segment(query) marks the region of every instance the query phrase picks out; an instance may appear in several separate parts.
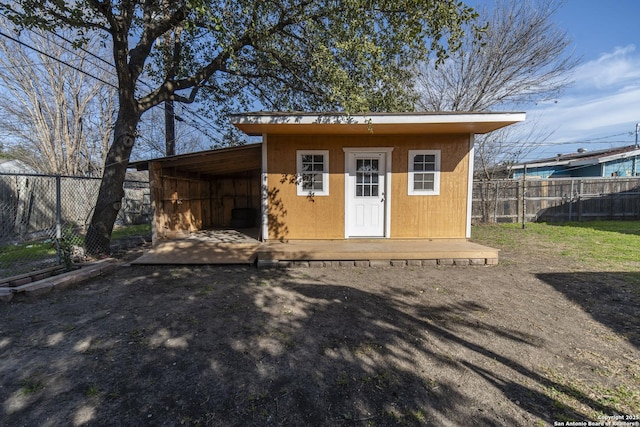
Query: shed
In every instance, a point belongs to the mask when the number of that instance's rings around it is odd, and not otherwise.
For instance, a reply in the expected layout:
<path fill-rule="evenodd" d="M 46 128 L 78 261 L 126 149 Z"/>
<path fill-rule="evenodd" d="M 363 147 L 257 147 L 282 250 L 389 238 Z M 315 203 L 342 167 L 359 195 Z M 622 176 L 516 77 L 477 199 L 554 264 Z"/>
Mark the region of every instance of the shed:
<path fill-rule="evenodd" d="M 249 136 L 262 136 L 261 143 L 151 160 L 148 164 L 155 212 L 154 223 L 154 239 L 173 237 L 212 227 L 230 227 L 235 212 L 254 213 L 260 240 L 284 251 L 279 245 L 305 243 L 305 253 L 290 257 L 315 258 L 313 245 L 334 242 L 345 248 L 364 243 L 379 246 L 387 242 L 391 252 L 380 255 L 393 259 L 393 251 L 401 251 L 405 259 L 421 249 L 398 249 L 401 242 L 441 244 L 466 241 L 470 238 L 474 134 L 489 132 L 525 119 L 525 113 L 375 113 L 357 116 L 338 113 L 254 113 L 231 115 L 232 124 Z M 281 260 L 287 255 L 272 255 L 272 257 Z M 323 258 L 332 256 L 326 252 Z"/>

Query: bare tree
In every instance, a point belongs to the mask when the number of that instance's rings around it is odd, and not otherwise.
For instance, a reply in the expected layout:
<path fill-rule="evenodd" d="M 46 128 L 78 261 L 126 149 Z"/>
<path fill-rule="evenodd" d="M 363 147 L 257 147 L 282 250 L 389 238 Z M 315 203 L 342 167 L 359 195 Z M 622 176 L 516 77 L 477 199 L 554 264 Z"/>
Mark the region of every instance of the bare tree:
<path fill-rule="evenodd" d="M 542 0 L 522 1 L 496 0 L 491 11 L 486 8 L 479 11 L 479 29 L 472 29 L 465 34 L 461 49 L 455 52 L 441 64 L 423 63 L 416 73 L 416 89 L 418 93 L 417 109 L 429 111 L 484 111 L 495 108 L 520 108 L 527 105 L 556 97 L 571 83 L 571 73 L 578 62 L 568 50 L 571 42 L 564 31 L 554 23 L 553 17 L 562 3 L 555 0 Z M 533 150 L 538 142 L 546 140 L 550 135 L 543 129 L 528 124 L 514 126 L 484 135 L 477 135 L 475 142 L 475 177 L 483 181 L 494 181 L 508 176 L 510 166 L 519 161 Z M 483 183 L 478 194 L 482 201 L 481 206 L 483 220 L 487 222 L 491 220 L 497 197 L 502 189 L 499 183 Z"/>
<path fill-rule="evenodd" d="M 511 126 L 477 137 L 475 142 L 475 166 L 474 177 L 481 182 L 475 184 L 474 196 L 479 199 L 479 208 L 482 222 L 486 223 L 495 221 L 495 216 L 497 200 L 502 196 L 504 192 L 513 189 L 513 183 L 503 180 L 510 176 L 512 166 L 520 161 L 532 152 L 535 148 L 533 141 L 545 141 L 550 135 L 550 131 L 534 125 L 527 127 L 528 131 L 524 132 L 517 126 Z M 515 142 L 517 140 L 526 142 Z"/>
<path fill-rule="evenodd" d="M 42 30 L 35 30 L 17 35 L 7 28 L 6 21 L 2 18 L 0 25 L 4 36 L 0 38 L 0 84 L 3 89 L 0 93 L 0 123 L 5 135 L 5 151 L 43 172 L 76 175 L 100 175 L 105 157 L 110 145 L 115 111 L 115 88 L 103 83 L 116 80 L 108 64 L 100 63 L 94 55 L 100 52 L 98 40 L 90 41 L 84 50 L 74 50 L 63 32 L 60 37 Z M 78 70 L 89 70 L 97 79 Z"/>
<path fill-rule="evenodd" d="M 558 96 L 571 82 L 571 73 L 578 62 L 568 50 L 571 42 L 564 31 L 555 25 L 553 17 L 562 3 L 555 0 L 542 0 L 522 1 L 496 0 L 490 12 L 486 7 L 479 12 L 479 26 L 466 32 L 461 49 L 455 52 L 441 64 L 423 63 L 416 73 L 417 109 L 429 111 L 484 111 L 495 108 L 518 108 Z M 539 142 L 546 140 L 550 135 L 546 131 L 535 126 L 517 125 L 485 135 L 479 135 L 475 142 L 475 177 L 481 180 L 490 181 L 507 177 L 511 166 L 531 152 Z M 482 202 L 480 206 L 484 223 L 491 221 L 497 197 L 503 189 L 499 183 L 483 183 L 476 191 Z M 532 129 L 527 133 L 522 129 Z"/>
<path fill-rule="evenodd" d="M 496 0 L 492 11 L 480 10 L 480 20 L 485 20 L 485 25 L 467 32 L 463 41 L 461 49 L 454 53 L 442 64 L 427 63 L 422 65 L 416 74 L 416 88 L 419 94 L 418 109 L 429 111 L 483 111 L 506 104 L 519 106 L 556 97 L 570 82 L 571 72 L 578 63 L 568 51 L 571 42 L 566 33 L 554 23 L 553 17 L 561 4 L 555 0 L 514 1 Z"/>
<path fill-rule="evenodd" d="M 131 155 L 133 159 L 144 159 L 160 157 L 168 155 L 165 124 L 167 117 L 164 103 L 148 111 L 148 112 L 141 120 L 138 126 L 138 140 Z M 209 140 L 205 129 L 193 119 L 193 113 L 188 111 L 183 112 L 173 111 L 172 113 L 176 120 L 173 138 L 173 154 L 181 154 L 210 148 L 217 143 L 215 139 Z"/>

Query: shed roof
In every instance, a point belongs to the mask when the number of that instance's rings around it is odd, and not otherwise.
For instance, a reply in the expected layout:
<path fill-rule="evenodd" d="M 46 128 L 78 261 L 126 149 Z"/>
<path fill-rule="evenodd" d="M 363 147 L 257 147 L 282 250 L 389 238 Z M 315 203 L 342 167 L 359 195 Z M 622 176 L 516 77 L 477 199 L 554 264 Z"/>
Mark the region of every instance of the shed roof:
<path fill-rule="evenodd" d="M 129 166 L 135 167 L 139 170 L 147 170 L 150 162 L 158 162 L 164 167 L 172 167 L 184 172 L 198 174 L 219 175 L 223 175 L 253 170 L 259 170 L 261 167 L 261 143 L 238 146 L 165 157 L 129 163 Z"/>
<path fill-rule="evenodd" d="M 344 113 L 300 113 L 256 112 L 257 113 L 234 114 L 230 117 L 232 124 L 250 136 L 257 136 L 265 133 L 278 134 L 310 134 L 314 133 L 329 134 L 450 134 L 487 133 L 511 124 L 525 121 L 525 112 L 453 112 L 409 113 L 368 113 L 364 115 L 351 115 Z"/>

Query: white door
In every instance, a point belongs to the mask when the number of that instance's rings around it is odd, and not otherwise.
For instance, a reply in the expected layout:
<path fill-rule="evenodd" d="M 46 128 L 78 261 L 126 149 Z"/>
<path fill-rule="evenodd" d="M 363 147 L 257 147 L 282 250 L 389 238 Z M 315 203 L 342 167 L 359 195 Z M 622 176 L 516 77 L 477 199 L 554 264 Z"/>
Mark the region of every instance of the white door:
<path fill-rule="evenodd" d="M 347 214 L 346 223 L 348 237 L 385 237 L 385 189 L 386 153 L 380 152 L 348 152 L 349 159 L 348 178 L 348 187 L 346 193 Z"/>

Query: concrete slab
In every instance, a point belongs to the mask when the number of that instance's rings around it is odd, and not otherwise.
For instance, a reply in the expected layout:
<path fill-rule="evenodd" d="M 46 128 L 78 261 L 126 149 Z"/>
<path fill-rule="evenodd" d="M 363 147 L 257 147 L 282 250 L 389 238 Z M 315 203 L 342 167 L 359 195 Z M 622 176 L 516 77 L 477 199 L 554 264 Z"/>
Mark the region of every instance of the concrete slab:
<path fill-rule="evenodd" d="M 143 265 L 176 264 L 180 265 L 201 264 L 252 264 L 256 259 L 256 252 L 262 246 L 261 242 L 249 235 L 237 230 L 227 229 L 219 230 L 202 230 L 180 239 L 162 240 L 156 242 L 153 248 L 139 258 L 131 262 L 132 265 Z"/>
<path fill-rule="evenodd" d="M 256 251 L 261 247 L 261 243 L 252 244 L 248 243 L 241 244 L 219 243 L 211 243 L 196 241 L 175 240 L 177 241 L 163 241 L 143 255 L 139 258 L 131 262 L 132 265 L 151 264 L 181 264 L 185 265 L 192 264 L 252 264 L 256 258 Z"/>

